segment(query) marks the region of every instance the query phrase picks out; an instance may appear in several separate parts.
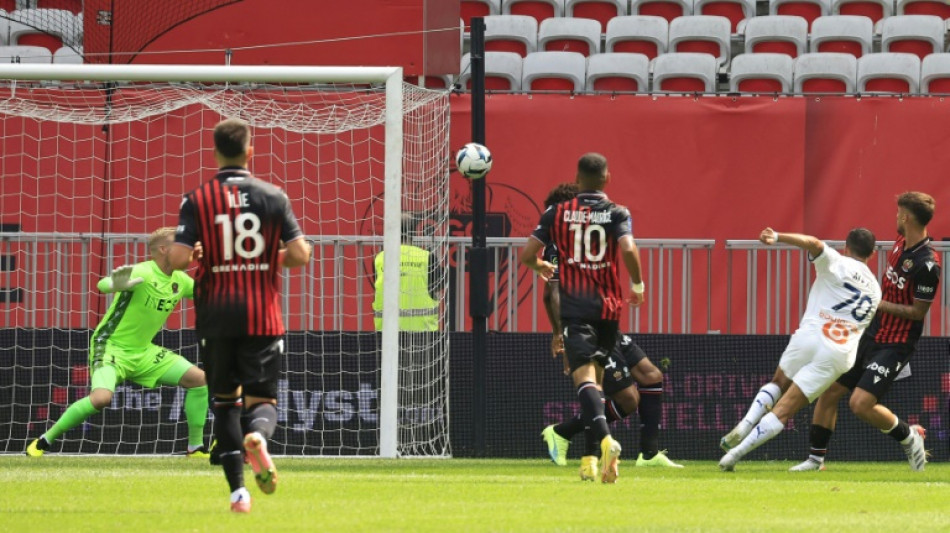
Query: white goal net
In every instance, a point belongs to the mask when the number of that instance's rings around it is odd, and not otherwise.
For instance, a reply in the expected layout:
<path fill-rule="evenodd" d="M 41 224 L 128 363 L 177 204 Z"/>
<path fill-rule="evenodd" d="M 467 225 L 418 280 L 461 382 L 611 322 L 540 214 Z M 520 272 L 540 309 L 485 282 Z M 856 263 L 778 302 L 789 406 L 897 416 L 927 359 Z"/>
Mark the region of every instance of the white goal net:
<path fill-rule="evenodd" d="M 430 251 L 438 268 L 431 274 L 438 299 L 447 280 L 449 95 L 401 83 L 401 69 L 344 69 L 297 67 L 148 67 L 0 65 L 0 225 L 0 452 L 19 453 L 56 420 L 69 404 L 88 394 L 88 341 L 110 300 L 96 291 L 96 282 L 117 265 L 148 260 L 145 239 L 154 228 L 176 225 L 181 196 L 215 174 L 211 129 L 224 117 L 239 117 L 251 123 L 254 151 L 249 168 L 255 175 L 286 190 L 305 235 L 314 245 L 314 260 L 302 270 L 283 271 L 282 305 L 288 330 L 279 397 L 280 422 L 271 450 L 284 455 L 365 456 L 448 456 L 448 342 L 445 328 L 425 333 L 398 331 L 395 322 L 383 332 L 374 331 L 374 257 L 384 248 L 393 249 L 397 267 L 400 236 Z M 53 453 L 170 454 L 184 451 L 187 432 L 181 390 L 167 387 L 149 390 L 128 382 L 118 385 L 111 406 L 55 441 Z M 154 341 L 198 363 L 193 305 L 185 299 Z M 384 276 L 388 290 L 399 301 L 399 276 Z M 440 323 L 444 324 L 446 306 L 440 299 Z"/>

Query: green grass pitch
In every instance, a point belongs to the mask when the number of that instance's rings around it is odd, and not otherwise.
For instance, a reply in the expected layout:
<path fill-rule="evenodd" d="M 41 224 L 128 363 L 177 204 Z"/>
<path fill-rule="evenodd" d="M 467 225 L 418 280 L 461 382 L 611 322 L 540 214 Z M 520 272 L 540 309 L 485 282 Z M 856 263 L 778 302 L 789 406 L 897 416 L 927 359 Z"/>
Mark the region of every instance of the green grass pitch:
<path fill-rule="evenodd" d="M 720 473 L 715 462 L 686 461 L 683 470 L 637 468 L 621 461 L 621 476 L 616 486 L 580 482 L 577 460 L 562 468 L 542 460 L 347 460 L 276 458 L 281 479 L 276 494 L 267 497 L 250 485 L 253 507 L 251 515 L 232 515 L 228 509 L 228 490 L 221 470 L 200 459 L 51 456 L 40 458 L 0 455 L 0 523 L 5 531 L 42 532 L 118 531 L 127 533 L 212 531 L 247 532 L 284 531 L 718 531 L 928 531 L 950 531 L 950 464 L 929 464 L 924 472 L 911 472 L 905 463 L 830 463 L 826 472 L 788 473 L 789 462 L 741 462 L 734 473 Z"/>

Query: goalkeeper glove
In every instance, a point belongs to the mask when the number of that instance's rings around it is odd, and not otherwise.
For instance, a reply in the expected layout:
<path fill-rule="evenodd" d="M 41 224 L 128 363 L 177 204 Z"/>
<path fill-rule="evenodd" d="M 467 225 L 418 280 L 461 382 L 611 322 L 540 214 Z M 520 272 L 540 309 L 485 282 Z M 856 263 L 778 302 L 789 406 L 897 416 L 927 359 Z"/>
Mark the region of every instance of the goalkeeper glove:
<path fill-rule="evenodd" d="M 144 281 L 142 277 L 131 278 L 131 274 L 134 267 L 133 265 L 125 265 L 117 267 L 113 270 L 110 278 L 111 282 L 111 289 L 115 292 L 125 291 L 131 289 Z"/>

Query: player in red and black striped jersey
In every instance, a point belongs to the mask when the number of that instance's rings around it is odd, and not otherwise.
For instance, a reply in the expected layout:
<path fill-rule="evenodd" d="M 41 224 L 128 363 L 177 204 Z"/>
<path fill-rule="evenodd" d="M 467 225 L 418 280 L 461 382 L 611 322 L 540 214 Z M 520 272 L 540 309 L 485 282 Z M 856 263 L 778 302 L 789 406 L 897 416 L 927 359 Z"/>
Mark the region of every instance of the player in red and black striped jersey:
<path fill-rule="evenodd" d="M 627 335 L 620 335 L 617 343 L 608 357 L 602 382 L 602 389 L 606 397 L 605 412 L 608 422 L 623 419 L 636 411 L 640 416 L 640 451 L 636 462 L 636 466 L 683 467 L 669 459 L 659 448 L 658 440 L 662 413 L 663 374 L 650 360 L 642 349 Z M 544 306 L 553 330 L 551 348 L 552 356 L 563 360 L 565 376 L 570 374 L 570 368 L 565 354 L 560 317 L 560 303 L 559 274 L 556 269 L 545 284 L 543 292 Z M 585 431 L 583 419 L 578 414 L 572 418 L 543 428 L 542 435 L 553 463 L 560 466 L 567 465 L 566 457 L 572 436 Z M 545 209 L 574 198 L 579 193 L 576 183 L 563 183 L 551 190 L 544 203 Z M 544 247 L 541 258 L 557 267 L 558 261 L 557 247 L 552 243 Z M 597 444 L 591 437 L 587 443 L 586 456 L 594 455 Z"/>
<path fill-rule="evenodd" d="M 811 451 L 806 461 L 792 468 L 793 471 L 824 470 L 824 459 L 836 421 L 839 400 L 850 390 L 849 406 L 858 417 L 900 442 L 913 470 L 923 470 L 927 459 L 923 443 L 925 429 L 918 425 L 909 425 L 880 403 L 894 381 L 909 371 L 908 362 L 923 331 L 923 322 L 937 293 L 941 270 L 939 257 L 932 248 L 926 227 L 934 215 L 935 201 L 931 196 L 920 192 L 907 192 L 897 196 L 897 224 L 898 238 L 893 249 L 888 254 L 888 266 L 881 282 L 882 299 L 875 317 L 861 338 L 856 361 L 852 369 L 841 376 L 817 401 L 810 433 Z"/>
<path fill-rule="evenodd" d="M 311 250 L 298 225 L 286 196 L 279 188 L 255 178 L 247 169 L 247 163 L 253 153 L 248 123 L 235 119 L 221 121 L 214 129 L 215 156 L 220 168 L 214 178 L 186 195 L 181 205 L 175 243 L 170 255 L 174 269 L 188 268 L 192 249 L 200 241 L 204 252 L 195 277 L 196 328 L 200 342 L 199 347 L 214 397 L 214 431 L 218 442 L 217 451 L 231 489 L 231 510 L 238 512 L 250 512 L 250 497 L 244 485 L 243 466 L 246 458 L 263 493 L 272 493 L 276 487 L 276 470 L 267 451 L 266 443 L 276 429 L 278 376 L 285 332 L 279 302 L 279 268 L 302 266 L 309 261 Z M 242 430 L 242 415 L 247 423 Z"/>
<path fill-rule="evenodd" d="M 555 267 L 551 262 L 541 260 L 538 255 L 546 245 L 555 244 L 558 250 L 558 270 L 560 278 L 560 313 L 566 352 L 573 381 L 577 389 L 585 426 L 590 427 L 601 446 L 601 458 L 604 465 L 601 481 L 611 483 L 616 480 L 620 445 L 611 437 L 605 416 L 598 376 L 617 340 L 619 319 L 624 301 L 617 260 L 619 255 L 631 278 L 631 295 L 627 300 L 634 305 L 642 304 L 644 288 L 641 276 L 639 256 L 631 231 L 629 210 L 611 202 L 603 191 L 610 178 L 606 158 L 599 154 L 589 153 L 581 157 L 578 164 L 577 181 L 580 191 L 576 197 L 547 209 L 520 256 L 521 261 L 546 280 L 554 273 Z M 594 479 L 597 470 L 596 457 L 584 456 L 581 468 L 581 479 Z"/>

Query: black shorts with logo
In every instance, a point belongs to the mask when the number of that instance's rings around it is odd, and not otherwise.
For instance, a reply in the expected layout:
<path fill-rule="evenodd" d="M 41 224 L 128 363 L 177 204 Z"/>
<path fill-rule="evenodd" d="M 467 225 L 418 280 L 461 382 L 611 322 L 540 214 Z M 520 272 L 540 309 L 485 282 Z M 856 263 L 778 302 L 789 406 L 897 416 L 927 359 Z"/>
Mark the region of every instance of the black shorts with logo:
<path fill-rule="evenodd" d="M 249 336 L 245 337 L 201 338 L 199 342 L 199 351 L 207 374 L 207 378 L 212 394 L 226 394 L 241 386 L 245 395 L 276 399 L 278 391 L 278 379 L 280 367 L 280 357 L 284 351 L 284 339 L 279 336 Z"/>
<path fill-rule="evenodd" d="M 614 349 L 608 358 L 604 368 L 602 387 L 605 395 L 609 397 L 637 383 L 630 371 L 647 357 L 646 353 L 627 335 L 621 335 Z"/>
<path fill-rule="evenodd" d="M 870 336 L 862 336 L 859 343 L 858 350 L 854 366 L 847 372 L 838 378 L 837 382 L 851 390 L 858 387 L 872 394 L 880 401 L 885 395 L 914 352 L 914 346 L 906 344 L 877 344 Z"/>
<path fill-rule="evenodd" d="M 613 351 L 618 339 L 619 323 L 613 320 L 585 320 L 569 318 L 563 318 L 562 323 L 564 334 L 564 346 L 571 372 L 591 362 L 595 362 L 604 367 L 607 363 L 607 358 Z"/>

